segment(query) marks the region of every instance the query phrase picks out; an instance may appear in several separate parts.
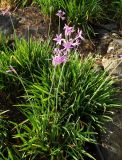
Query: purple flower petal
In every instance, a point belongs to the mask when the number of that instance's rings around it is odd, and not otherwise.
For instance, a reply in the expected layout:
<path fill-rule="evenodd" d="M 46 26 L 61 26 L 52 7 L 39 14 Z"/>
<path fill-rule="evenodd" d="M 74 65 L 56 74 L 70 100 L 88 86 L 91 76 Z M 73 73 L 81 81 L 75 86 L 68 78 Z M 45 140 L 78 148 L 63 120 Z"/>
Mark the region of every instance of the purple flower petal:
<path fill-rule="evenodd" d="M 61 49 L 57 48 L 55 48 L 53 52 L 55 55 L 61 55 L 62 51 Z"/>
<path fill-rule="evenodd" d="M 70 36 L 74 31 L 74 27 L 69 27 L 69 26 L 65 24 L 64 28 L 65 32 L 65 36 Z"/>
<path fill-rule="evenodd" d="M 76 47 L 80 45 L 80 43 L 79 39 L 75 39 L 77 40 L 71 45 L 75 47 Z"/>
<path fill-rule="evenodd" d="M 67 58 L 64 54 L 63 56 L 57 55 L 59 56 L 54 56 L 52 60 L 52 64 L 55 66 L 60 65 L 62 63 L 66 63 L 67 59 Z"/>
<path fill-rule="evenodd" d="M 82 35 L 82 30 L 81 30 L 78 28 L 77 34 L 75 39 L 78 39 L 85 40 Z"/>
<path fill-rule="evenodd" d="M 65 17 L 62 16 L 61 19 L 64 20 L 65 20 Z"/>
<path fill-rule="evenodd" d="M 73 40 L 69 40 L 71 41 L 64 41 L 63 45 L 64 49 L 68 51 L 73 48 Z"/>
<path fill-rule="evenodd" d="M 55 43 L 61 45 L 62 40 L 63 42 L 62 35 L 61 33 L 60 35 L 56 35 L 56 36 L 53 40 L 57 42 Z"/>
<path fill-rule="evenodd" d="M 58 13 L 57 11 L 56 15 L 63 20 L 65 20 L 65 16 L 64 18 L 65 12 L 61 11 L 63 10 L 58 10 Z"/>

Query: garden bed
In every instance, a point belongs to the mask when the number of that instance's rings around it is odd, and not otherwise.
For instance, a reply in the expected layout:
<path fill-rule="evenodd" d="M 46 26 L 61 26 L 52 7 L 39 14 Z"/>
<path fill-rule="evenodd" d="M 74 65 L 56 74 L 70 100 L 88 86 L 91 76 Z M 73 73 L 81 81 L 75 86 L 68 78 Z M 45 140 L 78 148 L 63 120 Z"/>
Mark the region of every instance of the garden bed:
<path fill-rule="evenodd" d="M 101 11 L 105 8 L 102 8 L 100 1 L 89 2 L 89 5 L 80 3 L 76 14 L 77 1 L 71 2 L 66 1 L 66 5 L 62 0 L 59 7 L 59 2 L 55 0 L 55 5 L 50 2 L 42 1 L 37 1 L 30 7 L 30 1 L 18 3 L 10 9 L 3 6 L 1 10 L 0 21 L 0 29 L 1 33 L 0 46 L 0 103 L 1 109 L 0 116 L 0 153 L 1 159 L 21 160 L 66 160 L 70 159 L 81 160 L 93 159 L 100 160 L 121 160 L 122 157 L 121 152 L 121 110 L 122 104 L 121 100 L 122 94 L 121 92 L 122 84 L 121 80 L 122 76 L 122 47 L 121 22 L 119 9 L 121 2 L 116 3 L 117 10 L 112 22 L 104 20 L 101 23 Z M 80 15 L 80 10 L 84 8 L 84 12 Z M 111 10 L 107 9 L 106 13 L 111 13 Z M 103 134 L 106 127 L 108 132 Z M 117 23 L 113 23 L 117 16 Z M 114 8 L 114 2 L 110 5 Z M 73 7 L 70 3 L 74 3 Z M 93 34 L 93 29 L 96 34 Z M 89 11 L 93 9 L 91 13 Z M 113 119 L 113 122 L 109 122 Z M 112 158 L 110 155 L 112 152 Z M 60 8 L 62 9 L 57 12 Z"/>

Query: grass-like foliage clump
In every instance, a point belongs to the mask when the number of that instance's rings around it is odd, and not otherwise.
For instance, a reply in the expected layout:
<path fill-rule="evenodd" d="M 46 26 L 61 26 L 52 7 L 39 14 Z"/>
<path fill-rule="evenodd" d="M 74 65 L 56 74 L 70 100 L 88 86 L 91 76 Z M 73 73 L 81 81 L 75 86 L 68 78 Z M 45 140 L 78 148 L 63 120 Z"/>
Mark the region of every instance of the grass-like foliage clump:
<path fill-rule="evenodd" d="M 89 34 L 94 32 L 92 26 L 101 24 L 101 22 L 104 23 L 111 23 L 111 19 L 113 21 L 121 21 L 122 9 L 122 0 L 81 0 L 33 0 L 33 2 L 35 2 L 41 7 L 41 11 L 45 14 L 52 15 L 59 9 L 63 9 L 67 14 L 67 18 L 66 19 L 68 23 L 73 23 L 73 24 L 82 26 L 83 29 L 87 35 L 88 37 L 89 35 Z"/>
<path fill-rule="evenodd" d="M 76 25 L 81 25 L 85 32 L 88 34 L 93 31 L 90 25 L 92 22 L 101 20 L 103 16 L 103 12 L 102 3 L 100 0 L 87 0 L 89 1 L 83 0 L 34 0 L 39 6 L 40 4 L 41 9 L 44 13 L 49 15 L 50 14 L 55 14 L 55 12 L 59 9 L 63 9 L 67 14 L 67 22 L 72 23 Z"/>
<path fill-rule="evenodd" d="M 52 44 L 48 41 L 42 43 L 30 41 L 20 40 L 21 41 L 16 40 L 15 47 L 13 50 L 4 46 L 1 56 L 0 61 L 1 70 L 0 71 L 1 90 L 14 97 L 18 100 L 20 95 L 19 104 L 13 104 L 15 108 L 18 106 L 25 120 L 20 123 L 12 122 L 15 126 L 12 130 L 13 134 L 11 138 L 14 142 L 8 148 L 7 143 L 1 150 L 1 155 L 3 159 L 12 157 L 14 159 L 31 159 L 60 160 L 67 159 L 82 160 L 87 156 L 91 159 L 95 159 L 86 151 L 86 144 L 91 143 L 96 143 L 94 136 L 99 131 L 104 130 L 103 123 L 110 120 L 108 113 L 109 109 L 114 106 L 115 101 L 112 97 L 115 91 L 112 86 L 113 82 L 110 77 L 105 71 L 97 72 L 94 67 L 95 59 L 91 56 L 89 56 L 83 60 L 81 60 L 79 54 L 75 51 L 68 52 L 68 57 L 63 61 L 54 61 L 59 63 L 57 64 L 51 61 L 57 60 L 57 56 L 55 54 L 52 58 Z"/>

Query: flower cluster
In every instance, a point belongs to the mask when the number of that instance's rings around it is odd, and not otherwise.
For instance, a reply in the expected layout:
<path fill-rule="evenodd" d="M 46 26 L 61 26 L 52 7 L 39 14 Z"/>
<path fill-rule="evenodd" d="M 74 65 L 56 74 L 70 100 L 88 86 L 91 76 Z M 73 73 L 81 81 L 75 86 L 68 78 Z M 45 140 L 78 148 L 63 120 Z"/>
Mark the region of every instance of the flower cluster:
<path fill-rule="evenodd" d="M 61 10 L 59 10 L 56 14 L 57 16 L 63 20 L 65 20 L 65 12 Z"/>
<path fill-rule="evenodd" d="M 52 61 L 52 63 L 55 67 L 56 66 L 62 63 L 66 63 L 67 59 L 68 61 L 69 51 L 70 53 L 71 49 L 75 49 L 80 45 L 80 41 L 85 39 L 83 38 L 82 34 L 82 30 L 78 29 L 75 37 L 73 38 L 72 39 L 72 34 L 75 32 L 74 27 L 71 27 L 65 24 L 64 29 L 63 27 L 64 31 L 64 39 L 62 33 L 58 35 L 58 33 L 54 39 L 53 39 L 56 43 L 56 47 L 53 52 L 54 54 Z M 61 11 L 57 13 L 57 15 L 62 11 L 60 10 Z"/>

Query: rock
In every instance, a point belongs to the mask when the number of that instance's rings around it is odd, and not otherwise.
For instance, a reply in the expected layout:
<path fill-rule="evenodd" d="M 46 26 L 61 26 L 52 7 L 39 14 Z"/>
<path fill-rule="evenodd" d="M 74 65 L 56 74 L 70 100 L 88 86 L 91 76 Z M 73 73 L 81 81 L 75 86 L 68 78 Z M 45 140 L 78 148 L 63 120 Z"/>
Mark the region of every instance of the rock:
<path fill-rule="evenodd" d="M 49 22 L 48 20 L 45 20 L 45 18 L 40 12 L 39 8 L 37 7 L 29 6 L 31 7 L 27 7 L 23 9 L 20 9 L 16 11 L 16 16 L 17 14 L 18 19 L 20 19 L 19 24 L 20 24 L 18 28 L 17 26 L 16 33 L 16 34 L 20 39 L 20 37 L 24 37 L 24 38 L 28 39 L 28 37 L 30 37 L 34 39 L 35 40 L 41 40 L 41 41 L 47 37 Z"/>
<path fill-rule="evenodd" d="M 109 44 L 112 40 L 111 34 L 109 33 L 107 33 L 103 35 L 102 36 L 99 41 L 99 44 L 97 48 L 97 52 L 102 55 L 104 55 L 108 52 L 107 51 Z"/>
<path fill-rule="evenodd" d="M 103 34 L 105 35 L 101 37 L 99 41 L 99 46 L 98 44 L 97 51 L 98 53 L 104 55 L 109 54 L 113 54 L 115 55 L 118 51 L 118 54 L 121 54 L 122 44 L 122 39 L 120 35 L 120 34 L 113 32 L 115 33 L 111 33 L 107 32 L 109 33 Z"/>
<path fill-rule="evenodd" d="M 99 38 L 104 36 L 104 35 L 108 34 L 108 31 L 106 29 L 100 28 L 102 29 L 98 28 L 95 28 L 94 30 L 96 37 L 100 37 Z"/>
<path fill-rule="evenodd" d="M 112 75 L 119 77 L 117 78 L 122 78 L 122 38 L 113 38 L 111 42 L 109 43 L 106 55 L 104 56 L 102 60 L 102 65 L 103 63 L 104 69 L 105 69 Z M 115 34 L 114 36 L 116 36 Z"/>
<path fill-rule="evenodd" d="M 104 67 L 103 67 L 101 58 L 99 56 L 96 60 L 95 58 L 95 62 L 93 66 L 94 71 L 98 74 L 103 71 L 104 71 Z"/>
<path fill-rule="evenodd" d="M 107 34 L 117 31 L 118 29 L 117 23 L 108 23 L 110 24 L 105 24 L 101 25 L 103 24 L 99 25 L 101 24 L 97 25 L 93 25 L 94 31 L 97 37 L 101 38 L 102 37 Z"/>
<path fill-rule="evenodd" d="M 115 113 L 113 116 L 113 121 L 108 123 L 107 125 L 106 123 L 107 133 L 102 136 L 102 144 L 101 151 L 104 157 L 104 160 L 122 160 L 122 109 L 117 110 L 119 111 L 115 110 L 114 109 Z M 122 97 L 122 92 L 121 94 L 121 99 Z"/>
<path fill-rule="evenodd" d="M 107 58 L 103 57 L 102 62 L 102 64 L 105 70 L 107 70 L 111 76 L 118 78 L 122 78 L 122 58 L 114 57 Z"/>
<path fill-rule="evenodd" d="M 19 23 L 18 22 L 17 18 L 13 16 L 12 15 L 10 19 L 10 16 L 3 15 L 5 16 L 1 15 L 0 16 L 0 30 L 1 34 L 5 34 L 3 35 L 7 36 L 13 33 L 14 29 L 16 29 Z"/>
<path fill-rule="evenodd" d="M 113 117 L 113 121 L 106 124 L 105 125 L 106 129 L 107 127 L 107 133 L 102 136 L 101 135 L 102 145 L 101 150 L 104 157 L 104 160 L 122 160 L 122 109 L 116 109 L 116 108 L 111 111 L 114 113 L 112 119 Z M 114 36 L 114 37 L 110 43 L 109 43 L 106 56 L 105 55 L 102 59 L 102 64 L 105 70 L 107 70 L 110 75 L 118 81 L 115 83 L 114 87 L 117 87 L 117 89 L 120 89 L 120 92 L 114 96 L 122 108 L 122 38 L 115 35 Z"/>
<path fill-rule="evenodd" d="M 113 39 L 113 41 L 109 43 L 108 49 L 107 52 L 109 54 L 113 54 L 114 56 L 117 55 L 115 56 L 122 55 L 122 39 Z"/>
<path fill-rule="evenodd" d="M 106 124 L 105 126 L 107 129 L 107 133 L 103 135 L 103 137 L 101 136 L 102 141 L 102 145 L 101 150 L 104 157 L 104 160 L 122 160 L 122 109 L 114 109 L 113 121 Z M 116 79 L 117 81 L 114 87 L 116 87 L 120 89 L 120 92 L 114 96 L 118 101 L 119 104 L 122 105 L 122 90 L 121 92 L 122 86 L 122 56 L 121 58 L 122 52 L 122 39 L 120 36 L 119 39 L 115 33 L 114 37 L 110 43 L 109 43 L 107 51 L 107 55 L 103 57 L 102 62 L 104 69 L 108 71 L 110 75 Z"/>
<path fill-rule="evenodd" d="M 40 9 L 36 6 L 28 6 L 30 7 L 26 7 L 23 9 L 18 9 L 15 11 L 13 11 L 11 16 L 5 15 L 0 14 L 0 35 L 4 35 L 3 34 L 8 37 L 9 35 L 9 39 L 12 39 L 13 41 L 14 37 L 15 33 L 18 38 L 22 38 L 22 37 L 28 40 L 28 38 L 32 38 L 35 40 L 40 41 L 44 41 L 44 39 L 46 39 L 48 34 L 49 22 L 48 18 L 47 18 L 43 16 L 45 15 L 41 14 Z"/>
<path fill-rule="evenodd" d="M 117 23 L 111 23 L 107 24 L 101 25 L 101 28 L 103 28 L 109 31 L 113 31 L 118 29 Z"/>

